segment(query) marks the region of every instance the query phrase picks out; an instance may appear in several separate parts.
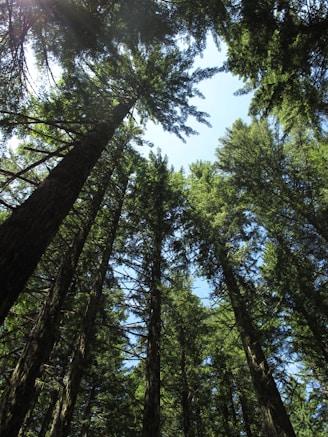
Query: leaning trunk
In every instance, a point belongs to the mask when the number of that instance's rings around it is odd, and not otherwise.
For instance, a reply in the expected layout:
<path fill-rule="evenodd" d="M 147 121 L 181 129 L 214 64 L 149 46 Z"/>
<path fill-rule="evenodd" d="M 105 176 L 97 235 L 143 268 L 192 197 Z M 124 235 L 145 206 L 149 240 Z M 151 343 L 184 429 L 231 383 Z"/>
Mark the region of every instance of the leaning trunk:
<path fill-rule="evenodd" d="M 3 322 L 11 307 L 24 288 L 27 281 L 32 274 L 42 255 L 58 230 L 61 224 L 73 205 L 92 169 L 114 133 L 115 129 L 123 120 L 136 100 L 131 99 L 114 107 L 111 119 L 105 122 L 100 122 L 94 129 L 79 140 L 74 147 L 50 173 L 49 175 L 23 204 L 15 210 L 12 214 L 0 227 L 0 324 Z"/>
<path fill-rule="evenodd" d="M 99 301 L 101 297 L 103 285 L 108 267 L 108 261 L 111 255 L 113 245 L 121 214 L 125 190 L 126 190 L 128 179 L 126 179 L 123 191 L 114 215 L 110 233 L 106 246 L 103 251 L 102 259 L 90 294 L 90 297 L 82 323 L 81 332 L 77 341 L 77 345 L 73 355 L 72 361 L 62 395 L 57 406 L 49 437 L 63 437 L 69 434 L 70 427 L 76 401 L 84 369 L 87 363 L 89 346 L 94 332 L 96 315 L 99 308 Z"/>
<path fill-rule="evenodd" d="M 288 415 L 286 411 L 265 356 L 261 346 L 260 337 L 259 333 L 253 324 L 246 307 L 244 299 L 240 292 L 238 283 L 232 268 L 224 251 L 220 250 L 219 257 L 232 306 L 235 316 L 236 322 L 242 341 L 257 397 L 262 415 L 264 427 L 267 437 L 296 437 Z"/>
<path fill-rule="evenodd" d="M 35 389 L 35 381 L 39 374 L 41 365 L 47 361 L 56 340 L 62 305 L 73 278 L 79 258 L 86 240 L 100 207 L 109 182 L 114 166 L 105 174 L 102 181 L 100 181 L 88 213 L 87 219 L 75 238 L 70 248 L 65 255 L 55 282 L 41 311 L 38 316 L 18 362 L 11 376 L 8 386 L 1 399 L 0 406 L 1 415 L 0 419 L 1 427 L 1 435 L 11 437 L 17 434 L 23 422 L 32 400 Z M 119 158 L 115 153 L 114 162 Z M 118 150 L 120 155 L 122 150 Z"/>

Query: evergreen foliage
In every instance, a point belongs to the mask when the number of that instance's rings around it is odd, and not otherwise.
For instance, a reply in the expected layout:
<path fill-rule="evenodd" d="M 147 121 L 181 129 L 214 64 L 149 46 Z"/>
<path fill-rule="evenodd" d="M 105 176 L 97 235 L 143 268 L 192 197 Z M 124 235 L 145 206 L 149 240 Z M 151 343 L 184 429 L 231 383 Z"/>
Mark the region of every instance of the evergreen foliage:
<path fill-rule="evenodd" d="M 328 249 L 328 181 L 326 121 L 327 113 L 327 2 L 257 1 L 49 0 L 8 0 L 0 3 L 0 126 L 1 130 L 0 201 L 0 321 L 0 435 L 4 437 L 27 436 L 214 437 L 325 437 L 328 432 L 328 331 L 327 263 Z M 135 148 L 148 145 L 142 131 L 148 119 L 162 124 L 163 128 L 183 139 L 197 132 L 187 124 L 190 116 L 208 125 L 207 115 L 193 106 L 192 98 L 201 96 L 196 84 L 216 73 L 217 69 L 193 69 L 195 56 L 204 49 L 208 32 L 228 45 L 227 61 L 223 68 L 245 79 L 245 91 L 254 90 L 250 124 L 237 120 L 220 141 L 215 162 L 194 162 L 188 176 L 169 167 L 169 160 L 158 151 L 145 158 Z M 194 290 L 199 281 L 212 291 L 204 303 Z M 32 79 L 35 70 L 41 76 L 38 85 Z M 13 150 L 8 147 L 10 137 L 17 143 Z"/>

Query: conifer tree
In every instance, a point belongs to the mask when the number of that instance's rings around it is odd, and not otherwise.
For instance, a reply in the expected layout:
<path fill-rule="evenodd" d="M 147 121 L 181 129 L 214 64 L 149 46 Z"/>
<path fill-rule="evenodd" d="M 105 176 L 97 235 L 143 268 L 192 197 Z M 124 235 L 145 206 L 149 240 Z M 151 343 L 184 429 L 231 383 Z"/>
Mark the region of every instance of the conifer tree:
<path fill-rule="evenodd" d="M 249 294 L 248 288 L 252 280 L 245 280 L 238 272 L 239 265 L 234 266 L 232 251 L 235 247 L 239 235 L 243 233 L 242 226 L 246 224 L 242 213 L 242 204 L 234 211 L 230 210 L 229 206 L 225 203 L 224 192 L 227 188 L 220 176 L 215 174 L 214 168 L 208 163 L 200 163 L 192 168 L 193 172 L 191 178 L 191 200 L 193 209 L 197 212 L 195 219 L 195 230 L 200 236 L 200 261 L 204 270 L 209 278 L 220 276 L 219 271 L 226 288 L 234 313 L 237 326 L 244 349 L 263 420 L 265 432 L 271 436 L 285 436 L 295 437 L 295 433 L 268 364 L 261 342 L 261 336 L 248 311 L 245 296 Z"/>
<path fill-rule="evenodd" d="M 197 70 L 190 74 L 193 61 L 192 52 L 181 53 L 177 48 L 164 54 L 162 49 L 158 46 L 149 53 L 142 52 L 135 54 L 132 59 L 126 55 L 121 57 L 121 62 L 113 67 L 117 74 L 120 67 L 120 79 L 115 83 L 117 75 L 113 80 L 111 76 L 113 66 L 108 62 L 101 63 L 93 67 L 96 79 L 92 74 L 88 81 L 98 81 L 97 91 L 102 90 L 105 94 L 102 101 L 108 106 L 97 109 L 99 113 L 104 109 L 105 119 L 96 119 L 89 126 L 89 130 L 83 132 L 72 142 L 70 150 L 24 203 L 14 210 L 11 215 L 0 227 L 1 261 L 1 292 L 2 300 L 0 312 L 0 321 L 3 321 L 10 308 L 19 295 L 60 225 L 72 207 L 85 181 L 118 127 L 138 100 L 140 113 L 160 122 L 165 129 L 178 135 L 195 133 L 186 124 L 187 118 L 192 115 L 200 122 L 207 123 L 206 115 L 188 103 L 190 98 L 198 93 L 194 86 L 199 81 L 213 75 L 217 69 Z M 100 67 L 109 69 L 106 77 L 97 73 Z M 45 107 L 51 110 L 52 106 L 49 102 L 45 102 Z M 97 99 L 98 94 L 91 94 L 90 98 Z M 79 88 L 75 97 L 81 95 Z M 107 88 L 114 88 L 114 93 Z M 87 108 L 81 107 L 82 112 Z M 55 98 L 54 105 L 58 103 Z"/>

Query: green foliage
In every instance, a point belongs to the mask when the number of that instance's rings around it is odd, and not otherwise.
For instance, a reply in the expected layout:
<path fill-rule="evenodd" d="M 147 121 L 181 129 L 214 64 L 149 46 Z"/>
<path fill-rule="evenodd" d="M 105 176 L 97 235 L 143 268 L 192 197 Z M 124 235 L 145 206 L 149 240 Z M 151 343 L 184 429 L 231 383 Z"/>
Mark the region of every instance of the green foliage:
<path fill-rule="evenodd" d="M 324 1 L 314 2 L 306 6 L 299 2 L 290 2 L 262 1 L 250 2 L 246 0 L 240 2 L 235 10 L 231 9 L 231 23 L 224 38 L 228 45 L 228 57 L 226 65 L 227 69 L 240 76 L 246 81 L 246 88 L 255 90 L 251 113 L 265 113 L 272 110 L 278 111 L 289 127 L 297 114 L 304 114 L 306 122 L 310 121 L 319 127 L 321 116 L 326 120 L 327 114 L 326 98 L 327 94 L 327 42 L 326 38 L 327 14 L 327 5 Z"/>
<path fill-rule="evenodd" d="M 327 382 L 325 369 L 327 361 L 326 349 L 327 341 L 326 271 L 327 237 L 324 218 L 327 206 L 325 195 L 327 176 L 326 158 L 327 148 L 325 138 L 317 139 L 312 131 L 298 125 L 287 135 L 282 135 L 280 125 L 265 121 L 248 125 L 238 120 L 222 141 L 222 147 L 218 149 L 219 167 L 230 179 L 254 215 L 264 237 L 257 274 L 260 285 L 254 302 L 260 312 L 262 331 L 266 338 L 266 345 L 276 364 L 275 372 L 278 379 L 286 380 L 286 374 L 292 373 L 288 378 L 296 380 L 295 384 L 303 383 L 303 393 L 291 398 L 288 384 L 282 383 L 282 389 L 288 408 L 293 411 L 292 418 L 295 430 L 310 436 L 313 432 L 312 416 L 318 418 L 319 427 L 316 432 L 325 433 L 325 407 L 321 408 L 320 402 L 309 404 L 309 416 L 302 418 L 303 410 L 288 404 L 303 396 L 304 401 L 316 391 L 315 385 L 325 386 Z M 309 370 L 308 374 L 300 372 L 293 376 L 293 371 L 299 365 Z"/>
<path fill-rule="evenodd" d="M 69 70 L 74 62 L 79 62 L 83 58 L 96 59 L 107 54 L 117 54 L 119 47 L 123 44 L 130 48 L 134 48 L 141 44 L 151 45 L 157 42 L 163 42 L 167 45 L 171 44 L 176 27 L 170 19 L 167 8 L 157 2 L 146 0 L 114 1 L 110 2 L 102 1 L 59 0 L 53 1 L 32 0 L 27 3 L 11 0 L 2 5 L 1 10 L 1 74 L 0 79 L 2 84 L 10 85 L 11 91 L 9 99 L 8 89 L 3 88 L 0 99 L 2 108 L 17 109 L 22 99 L 29 91 L 29 72 L 30 62 L 29 58 L 33 52 L 39 68 L 45 67 L 43 71 L 45 76 L 52 71 L 55 64 Z"/>
<path fill-rule="evenodd" d="M 327 436 L 327 304 L 328 209 L 327 138 L 323 133 L 327 116 L 327 2 L 272 1 L 154 1 L 146 0 L 110 1 L 9 1 L 1 4 L 0 95 L 2 140 L 17 134 L 18 147 L 12 152 L 1 143 L 1 221 L 23 202 L 77 142 L 101 123 L 109 121 L 113 106 L 132 98 L 142 125 L 150 119 L 181 138 L 197 132 L 187 124 L 190 116 L 208 125 L 207 115 L 192 105 L 192 97 L 201 97 L 196 84 L 213 76 L 217 69 L 192 70 L 195 57 L 205 46 L 209 30 L 218 44 L 221 37 L 228 46 L 228 59 L 222 70 L 230 71 L 245 80 L 244 92 L 255 92 L 250 111 L 254 116 L 271 114 L 271 118 L 247 124 L 238 119 L 221 140 L 216 163 L 200 162 L 193 164 L 188 178 L 168 167 L 168 159 L 152 152 L 146 160 L 126 146 L 127 142 L 143 145 L 142 129 L 134 124 L 132 109 L 127 122 L 118 129 L 60 229 L 0 331 L 1 392 L 6 391 L 13 370 L 30 339 L 30 333 L 58 275 L 58 267 L 90 213 L 90 204 L 97 194 L 100 180 L 110 179 L 110 187 L 90 231 L 60 311 L 60 324 L 45 327 L 56 332 L 56 343 L 48 360 L 42 364 L 21 435 L 46 435 L 72 364 L 72 352 L 86 320 L 85 316 L 106 242 L 113 226 L 113 212 L 122 198 L 124 179 L 132 172 L 114 245 L 114 253 L 107 270 L 71 426 L 71 435 L 136 436 L 142 432 L 147 324 L 150 318 L 155 254 L 161 270 L 156 272 L 162 302 L 161 325 L 161 434 L 169 436 L 209 436 L 264 435 L 259 410 L 231 301 L 222 259 L 231 268 L 247 312 L 259 330 L 258 342 L 263 348 L 298 437 Z M 205 307 L 193 293 L 189 270 L 212 279 L 211 307 Z M 41 83 L 30 83 L 31 53 L 34 57 Z M 182 50 L 177 41 L 188 44 L 188 50 Z M 46 76 L 54 72 L 51 87 Z"/>

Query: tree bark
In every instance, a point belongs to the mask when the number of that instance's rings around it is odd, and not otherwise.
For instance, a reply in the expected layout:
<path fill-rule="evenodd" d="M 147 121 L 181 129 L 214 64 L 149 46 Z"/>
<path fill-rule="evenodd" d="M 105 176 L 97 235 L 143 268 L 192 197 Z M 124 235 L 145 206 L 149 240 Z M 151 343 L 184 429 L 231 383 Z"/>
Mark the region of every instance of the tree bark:
<path fill-rule="evenodd" d="M 248 313 L 243 296 L 241 295 L 236 277 L 226 254 L 224 250 L 219 249 L 219 257 L 232 306 L 235 316 L 236 323 L 240 334 L 254 386 L 261 412 L 265 431 L 268 437 L 296 437 L 288 415 L 282 401 L 278 390 L 261 346 L 260 336 L 251 319 Z"/>
<path fill-rule="evenodd" d="M 92 407 L 96 398 L 96 386 L 94 383 L 91 388 L 88 400 L 88 402 L 86 406 L 82 423 L 80 437 L 88 437 L 89 431 L 91 425 L 92 413 Z"/>
<path fill-rule="evenodd" d="M 62 222 L 70 210 L 79 194 L 82 187 L 94 166 L 114 133 L 116 128 L 123 120 L 135 102 L 133 97 L 113 108 L 111 120 L 101 122 L 91 131 L 80 139 L 73 148 L 51 172 L 48 176 L 32 194 L 21 206 L 14 210 L 12 214 L 0 227 L 0 324 L 2 324 L 11 307 L 24 288 L 27 281 L 32 274 L 42 255 L 58 230 Z"/>
<path fill-rule="evenodd" d="M 185 331 L 183 326 L 180 329 L 179 341 L 180 345 L 180 362 L 181 380 L 182 402 L 183 423 L 184 433 L 184 437 L 194 437 L 195 433 L 192 424 L 192 410 L 190 400 L 190 391 L 188 382 L 187 369 L 187 365 L 185 345 Z"/>
<path fill-rule="evenodd" d="M 47 361 L 57 337 L 61 309 L 75 272 L 77 264 L 86 240 L 100 207 L 118 156 L 122 153 L 122 146 L 113 157 L 113 165 L 98 184 L 98 188 L 90 206 L 88 214 L 83 226 L 75 237 L 71 246 L 65 255 L 55 282 L 51 289 L 46 301 L 38 316 L 17 364 L 12 374 L 7 388 L 0 401 L 0 412 L 1 435 L 11 437 L 15 435 L 21 427 L 32 400 L 35 389 L 35 381 L 39 374 L 41 365 Z"/>
<path fill-rule="evenodd" d="M 245 394 L 240 393 L 239 395 L 239 399 L 241 407 L 244 425 L 245 430 L 246 434 L 247 437 L 253 437 L 253 435 L 251 429 L 251 423 L 249 415 L 247 401 L 244 395 Z"/>
<path fill-rule="evenodd" d="M 161 330 L 161 279 L 163 232 L 163 198 L 162 185 L 160 182 L 154 197 L 154 206 L 155 216 L 154 221 L 151 225 L 153 229 L 153 244 L 151 274 L 150 289 L 150 314 L 148 326 L 148 335 L 146 365 L 146 382 L 144 402 L 143 423 L 142 433 L 143 437 L 161 437 L 160 426 L 160 352 Z"/>
<path fill-rule="evenodd" d="M 156 252 L 153 268 L 153 284 L 151 290 L 150 316 L 148 330 L 147 356 L 146 359 L 146 385 L 144 402 L 143 425 L 143 437 L 160 437 L 160 347 L 161 325 L 161 292 L 159 287 L 160 279 L 160 253 Z"/>
<path fill-rule="evenodd" d="M 68 435 L 80 384 L 83 374 L 84 368 L 87 362 L 89 347 L 94 331 L 97 312 L 99 308 L 99 303 L 102 293 L 103 285 L 108 267 L 108 261 L 111 255 L 113 245 L 118 227 L 120 217 L 125 193 L 128 181 L 128 178 L 125 179 L 123 192 L 115 211 L 109 237 L 108 237 L 106 246 L 103 251 L 101 262 L 95 278 L 89 300 L 82 323 L 81 332 L 77 341 L 77 346 L 74 352 L 72 362 L 67 377 L 63 392 L 58 404 L 51 428 L 49 437 L 63 437 Z"/>

